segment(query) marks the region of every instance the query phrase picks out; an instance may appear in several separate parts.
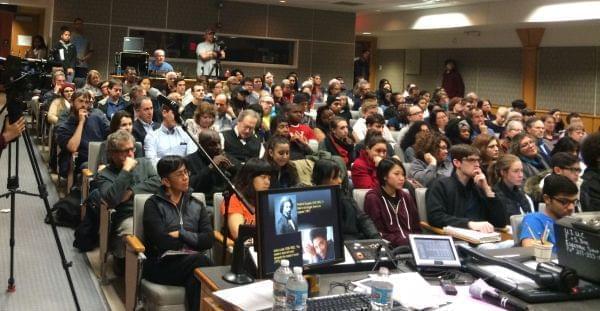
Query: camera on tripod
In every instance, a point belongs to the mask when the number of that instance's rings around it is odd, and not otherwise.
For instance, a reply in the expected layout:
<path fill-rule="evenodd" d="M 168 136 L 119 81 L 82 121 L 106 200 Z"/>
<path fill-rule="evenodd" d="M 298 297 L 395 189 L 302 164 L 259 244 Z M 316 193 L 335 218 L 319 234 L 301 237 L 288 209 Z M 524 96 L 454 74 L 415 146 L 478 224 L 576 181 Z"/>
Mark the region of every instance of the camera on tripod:
<path fill-rule="evenodd" d="M 17 120 L 27 108 L 27 102 L 32 98 L 34 89 L 42 90 L 51 88 L 52 79 L 52 71 L 53 63 L 51 60 L 37 59 L 24 59 L 14 56 L 9 56 L 5 59 L 0 59 L 0 84 L 5 86 L 7 98 L 7 107 L 9 115 L 9 119 L 12 123 Z"/>

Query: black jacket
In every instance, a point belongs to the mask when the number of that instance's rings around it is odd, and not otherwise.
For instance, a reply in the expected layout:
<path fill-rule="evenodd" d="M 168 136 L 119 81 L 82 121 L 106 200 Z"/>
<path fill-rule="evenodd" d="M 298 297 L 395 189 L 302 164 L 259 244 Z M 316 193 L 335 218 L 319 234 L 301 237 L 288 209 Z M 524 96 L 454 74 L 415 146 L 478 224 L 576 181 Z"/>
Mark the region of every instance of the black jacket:
<path fill-rule="evenodd" d="M 429 224 L 435 227 L 442 228 L 445 226 L 453 226 L 457 227 L 468 228 L 468 221 L 487 221 L 496 227 L 505 227 L 507 223 L 506 212 L 501 202 L 497 197 L 493 198 L 488 198 L 485 194 L 482 189 L 475 185 L 472 178 L 465 187 L 458 179 L 454 171 L 450 177 L 442 177 L 433 182 L 426 194 L 426 205 L 428 220 Z"/>
<path fill-rule="evenodd" d="M 583 212 L 592 211 L 600 211 L 600 169 L 587 167 L 582 177 L 583 181 L 580 191 L 580 195 L 582 207 Z"/>
<path fill-rule="evenodd" d="M 535 212 L 534 208 L 530 202 L 527 198 L 525 193 L 519 187 L 515 187 L 511 189 L 501 180 L 493 186 L 493 191 L 495 192 L 496 196 L 502 203 L 506 211 L 507 221 L 509 223 L 510 216 Z"/>
<path fill-rule="evenodd" d="M 168 250 L 179 250 L 185 247 L 198 251 L 202 251 L 212 248 L 214 237 L 213 229 L 211 223 L 211 217 L 204 204 L 196 200 L 191 196 L 191 192 L 183 194 L 180 206 L 181 210 L 170 202 L 165 192 L 164 187 L 161 187 L 158 192 L 149 198 L 146 202 L 144 208 L 143 221 L 145 242 L 147 246 L 147 252 L 149 257 L 158 257 Z M 179 238 L 173 238 L 167 234 L 173 231 L 179 231 Z"/>
<path fill-rule="evenodd" d="M 344 240 L 351 240 L 370 239 L 381 238 L 378 231 L 370 217 L 362 210 L 358 206 L 355 200 L 349 195 L 342 191 L 339 191 L 339 211 L 341 212 L 343 235 Z"/>
<path fill-rule="evenodd" d="M 194 189 L 195 192 L 200 192 L 204 193 L 208 203 L 212 203 L 213 194 L 219 192 L 223 192 L 227 187 L 226 181 L 221 176 L 216 169 L 209 169 L 210 161 L 203 155 L 201 150 L 198 151 L 191 154 L 186 157 L 190 172 L 190 187 Z M 227 170 L 223 170 L 227 177 L 231 180 L 235 176 L 238 167 L 241 167 L 241 163 L 231 157 L 227 156 L 228 159 L 232 162 L 233 166 Z"/>
<path fill-rule="evenodd" d="M 143 145 L 147 133 L 142 123 L 139 119 L 138 119 L 133 122 L 132 131 L 134 133 L 132 133 L 135 138 L 136 142 L 139 142 Z M 161 124 L 160 122 L 153 122 L 152 127 L 155 130 L 159 128 Z"/>
<path fill-rule="evenodd" d="M 248 159 L 259 156 L 261 147 L 261 141 L 256 135 L 252 135 L 250 138 L 246 139 L 246 144 L 242 144 L 233 128 L 232 130 L 222 132 L 224 139 L 224 144 L 223 149 L 227 154 L 241 162 L 244 163 L 249 160 Z"/>
<path fill-rule="evenodd" d="M 77 53 L 75 45 L 71 43 L 65 45 L 60 41 L 53 46 L 53 51 L 52 55 L 56 63 L 60 63 L 64 70 L 66 70 L 69 68 L 75 68 L 77 60 Z M 63 59 L 61 56 L 60 50 L 63 50 Z"/>

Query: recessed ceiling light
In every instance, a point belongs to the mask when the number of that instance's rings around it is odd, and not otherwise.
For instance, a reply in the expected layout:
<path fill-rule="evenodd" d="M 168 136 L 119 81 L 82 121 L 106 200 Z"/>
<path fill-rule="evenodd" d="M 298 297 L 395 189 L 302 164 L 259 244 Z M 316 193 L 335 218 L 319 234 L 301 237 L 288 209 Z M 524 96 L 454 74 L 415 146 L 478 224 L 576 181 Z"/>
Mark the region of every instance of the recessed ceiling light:
<path fill-rule="evenodd" d="M 286 3 L 286 0 L 281 0 L 278 2 L 282 3 Z"/>
<path fill-rule="evenodd" d="M 369 32 L 362 32 L 363 35 L 370 35 L 373 33 Z"/>
<path fill-rule="evenodd" d="M 600 1 L 579 1 L 579 2 L 545 5 L 537 8 L 531 13 L 527 19 L 528 22 L 550 22 L 569 21 L 586 20 L 599 19 L 598 11 L 600 10 Z"/>
<path fill-rule="evenodd" d="M 432 29 L 451 28 L 471 26 L 472 24 L 466 15 L 462 13 L 446 13 L 440 14 L 427 15 L 419 17 L 412 27 L 412 29 Z"/>

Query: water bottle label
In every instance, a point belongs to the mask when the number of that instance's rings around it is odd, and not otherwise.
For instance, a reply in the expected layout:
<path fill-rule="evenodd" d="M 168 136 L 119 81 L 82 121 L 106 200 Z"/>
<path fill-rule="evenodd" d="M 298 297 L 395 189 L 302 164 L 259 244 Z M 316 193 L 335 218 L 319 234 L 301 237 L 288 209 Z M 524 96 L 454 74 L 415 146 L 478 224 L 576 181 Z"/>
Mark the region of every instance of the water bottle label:
<path fill-rule="evenodd" d="M 274 282 L 274 293 L 276 297 L 285 297 L 286 295 L 286 283 Z"/>
<path fill-rule="evenodd" d="M 392 289 L 378 288 L 372 287 L 371 292 L 371 301 L 375 302 L 375 303 L 384 305 L 389 303 L 391 300 Z"/>
<path fill-rule="evenodd" d="M 306 305 L 306 302 L 308 294 L 306 291 L 300 291 L 287 289 L 286 293 L 287 295 L 286 300 L 288 308 L 295 309 L 302 306 Z"/>

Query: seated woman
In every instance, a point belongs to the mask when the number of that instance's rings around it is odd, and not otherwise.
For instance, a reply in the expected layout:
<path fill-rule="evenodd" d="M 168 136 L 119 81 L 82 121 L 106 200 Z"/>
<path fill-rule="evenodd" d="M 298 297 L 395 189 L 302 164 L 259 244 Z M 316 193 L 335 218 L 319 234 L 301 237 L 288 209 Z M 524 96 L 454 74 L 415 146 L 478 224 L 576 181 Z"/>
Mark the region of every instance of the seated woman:
<path fill-rule="evenodd" d="M 319 143 L 319 150 L 327 151 L 334 155 L 340 156 L 349 169 L 355 157 L 354 150 L 354 141 L 350 134 L 347 120 L 341 117 L 336 116 L 331 119 L 329 126 L 330 130 L 326 137 Z"/>
<path fill-rule="evenodd" d="M 511 141 L 510 153 L 517 156 L 523 163 L 523 171 L 526 179 L 536 175 L 550 167 L 539 153 L 538 155 L 538 148 L 535 143 L 535 138 L 526 133 L 520 133 L 514 137 Z"/>
<path fill-rule="evenodd" d="M 393 247 L 409 244 L 408 236 L 412 233 L 421 233 L 420 221 L 417 209 L 413 199 L 408 193 L 403 190 L 403 186 L 405 182 L 405 171 L 403 165 L 398 159 L 382 159 L 377 168 L 377 178 L 380 186 L 376 186 L 368 192 L 365 197 L 365 211 L 370 217 L 381 234 L 382 238 L 388 240 Z"/>
<path fill-rule="evenodd" d="M 75 91 L 75 85 L 71 83 L 65 82 L 61 87 L 59 92 L 60 92 L 61 97 L 55 98 L 51 103 L 48 109 L 47 120 L 51 125 L 56 125 L 59 121 L 67 116 L 70 109 L 72 101 L 74 100 L 73 95 Z"/>
<path fill-rule="evenodd" d="M 376 187 L 379 185 L 376 173 L 378 163 L 387 156 L 387 141 L 381 136 L 375 135 L 366 140 L 365 149 L 361 150 L 358 157 L 353 164 L 351 170 L 352 181 L 355 189 L 371 189 Z"/>
<path fill-rule="evenodd" d="M 428 120 L 433 131 L 441 134 L 445 134 L 447 125 L 449 121 L 448 116 L 446 111 L 441 108 L 434 108 L 432 111 Z"/>
<path fill-rule="evenodd" d="M 425 187 L 429 187 L 433 181 L 440 177 L 452 175 L 453 166 L 448 156 L 448 151 L 450 147 L 450 142 L 445 136 L 435 133 L 431 134 L 426 132 L 422 132 L 417 135 L 415 145 L 416 155 L 410 166 L 408 174 L 409 178 L 413 178 Z"/>
<path fill-rule="evenodd" d="M 330 131 L 330 122 L 334 116 L 333 110 L 326 106 L 322 106 L 317 109 L 316 127 L 314 129 L 314 133 L 318 142 L 321 143 L 326 137 Z"/>
<path fill-rule="evenodd" d="M 270 131 L 271 137 L 276 135 L 285 137 L 290 139 L 290 156 L 291 160 L 303 159 L 308 155 L 313 153 L 309 145 L 302 142 L 296 137 L 295 139 L 291 139 L 289 123 L 286 116 L 282 115 L 279 115 L 271 119 Z"/>
<path fill-rule="evenodd" d="M 450 120 L 446 128 L 446 135 L 449 139 L 452 145 L 463 144 L 471 144 L 471 139 L 470 139 L 472 132 L 471 126 L 467 120 L 458 118 L 455 118 Z"/>
<path fill-rule="evenodd" d="M 524 180 L 522 163 L 520 159 L 514 155 L 510 154 L 504 154 L 489 168 L 489 178 L 497 197 L 499 198 L 506 210 L 507 222 L 509 221 L 510 216 L 515 215 L 531 213 L 535 211 L 532 201 L 521 188 Z"/>
<path fill-rule="evenodd" d="M 256 192 L 261 191 L 268 190 L 270 186 L 270 181 L 272 170 L 271 166 L 265 159 L 251 158 L 241 168 L 235 177 L 233 183 L 240 192 L 247 200 L 251 204 L 256 201 Z M 245 207 L 239 198 L 233 193 L 229 200 L 229 207 L 228 214 L 225 215 L 225 201 L 220 205 L 220 213 L 227 217 L 229 234 L 230 238 L 235 240 L 238 235 L 238 229 L 241 224 L 253 224 L 255 221 L 255 206 L 251 206 Z"/>
<path fill-rule="evenodd" d="M 161 179 L 162 187 L 146 201 L 144 208 L 143 219 L 147 259 L 144 265 L 143 276 L 150 281 L 159 284 L 179 286 L 186 286 L 186 310 L 199 310 L 200 300 L 200 283 L 195 277 L 193 271 L 197 268 L 211 265 L 211 261 L 204 252 L 212 248 L 214 237 L 210 215 L 205 206 L 191 197 L 191 191 L 189 187 L 189 175 L 185 159 L 179 156 L 165 156 L 157 164 L 157 172 Z M 162 257 L 168 251 L 184 251 L 190 254 L 166 255 Z"/>
<path fill-rule="evenodd" d="M 132 133 L 133 126 L 132 125 L 132 116 L 126 111 L 117 111 L 113 116 L 110 122 L 109 131 L 109 135 L 121 129 L 125 130 L 130 133 Z M 103 141 L 100 146 L 96 164 L 97 169 L 98 171 L 105 167 L 108 162 L 107 158 L 106 145 L 106 141 Z M 135 158 L 144 157 L 144 151 L 140 143 L 136 143 L 135 148 Z"/>
<path fill-rule="evenodd" d="M 270 185 L 271 189 L 295 187 L 299 182 L 298 174 L 294 165 L 290 160 L 290 142 L 286 137 L 280 136 L 272 136 L 267 143 L 264 159 L 268 161 L 272 167 L 273 170 L 271 174 Z"/>
<path fill-rule="evenodd" d="M 198 134 L 204 130 L 213 129 L 213 125 L 215 121 L 216 115 L 216 110 L 215 106 L 207 102 L 201 102 L 194 114 L 194 117 L 186 120 L 186 126 L 188 131 L 196 142 L 198 141 Z"/>
<path fill-rule="evenodd" d="M 414 146 L 416 139 L 416 135 L 420 132 L 429 132 L 430 130 L 429 125 L 423 121 L 418 121 L 411 124 L 406 134 L 400 143 L 400 146 L 404 154 L 405 160 L 407 162 L 412 162 L 415 157 L 415 151 Z"/>
<path fill-rule="evenodd" d="M 371 239 L 380 238 L 379 232 L 371 220 L 357 204 L 351 195 L 346 191 L 339 191 L 339 210 L 341 213 L 343 236 L 344 240 Z M 342 185 L 341 171 L 339 167 L 334 161 L 326 159 L 319 159 L 314 166 L 312 176 L 312 181 L 314 185 Z"/>
<path fill-rule="evenodd" d="M 500 143 L 498 139 L 494 136 L 486 134 L 479 134 L 473 141 L 472 145 L 480 151 L 481 159 L 481 168 L 484 174 L 488 175 L 488 169 L 498 158 L 500 154 Z"/>

